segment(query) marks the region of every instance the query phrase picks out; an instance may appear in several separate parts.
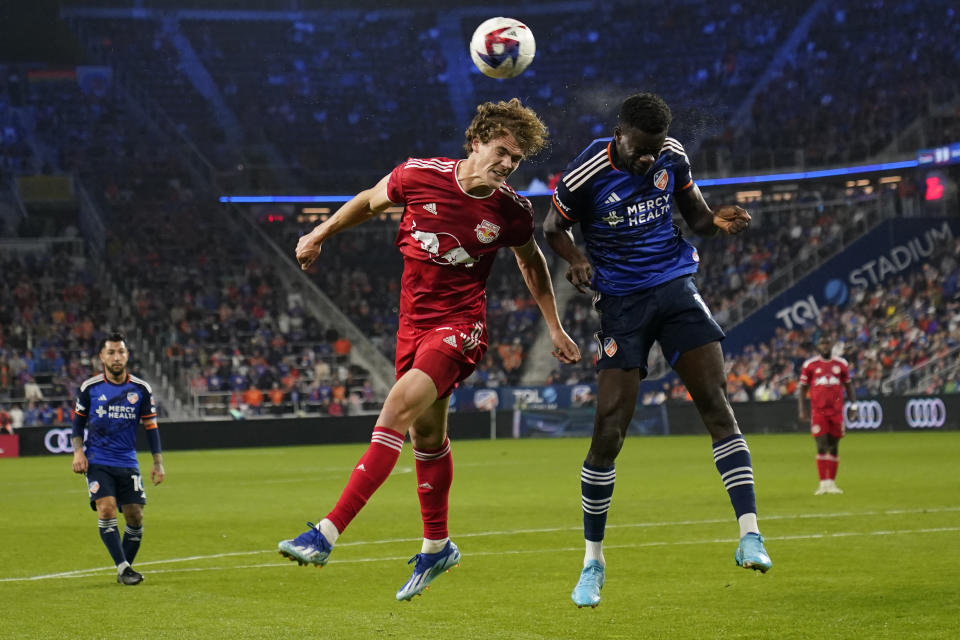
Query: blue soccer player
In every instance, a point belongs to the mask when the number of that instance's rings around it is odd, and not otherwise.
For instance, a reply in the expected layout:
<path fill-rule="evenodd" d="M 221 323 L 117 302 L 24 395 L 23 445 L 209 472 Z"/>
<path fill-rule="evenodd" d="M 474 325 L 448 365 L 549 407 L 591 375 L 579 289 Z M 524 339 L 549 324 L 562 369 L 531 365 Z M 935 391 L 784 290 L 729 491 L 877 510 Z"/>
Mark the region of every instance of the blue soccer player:
<path fill-rule="evenodd" d="M 91 508 L 97 511 L 100 536 L 117 568 L 117 582 L 126 585 L 137 585 L 144 579 L 131 565 L 140 547 L 143 529 L 143 509 L 146 499 L 136 451 L 137 426 L 143 422 L 153 458 L 151 478 L 155 486 L 165 478 L 159 433 L 156 420 L 157 413 L 150 385 L 127 372 L 129 353 L 122 333 L 113 332 L 100 342 L 99 355 L 105 372 L 82 382 L 77 398 L 72 438 L 74 453 L 72 467 L 74 472 L 86 474 Z M 118 505 L 122 510 L 125 521 L 124 535 L 121 541 L 117 520 Z"/>
<path fill-rule="evenodd" d="M 571 597 L 578 606 L 597 606 L 604 581 L 602 542 L 615 482 L 615 462 L 635 410 L 639 384 L 647 372 L 647 356 L 654 341 L 659 342 L 664 355 L 687 388 L 713 440 L 713 457 L 740 524 L 740 541 L 735 556 L 737 565 L 765 572 L 772 566 L 758 529 L 751 457 L 726 395 L 723 355 L 719 343 L 725 336 L 695 286 L 693 277 L 698 267 L 698 253 L 672 222 L 677 209 L 696 234 L 739 233 L 749 227 L 750 215 L 737 205 L 711 210 L 691 176 L 690 164 L 680 143 L 667 135 L 673 114 L 658 95 L 643 93 L 625 99 L 613 137 L 594 140 L 568 167 L 555 189 L 552 208 L 545 222 L 546 237 L 553 250 L 570 264 L 565 277 L 581 292 L 595 291 L 595 307 L 600 317 L 597 408 L 591 445 L 580 474 L 586 551 L 583 570 Z M 570 228 L 579 223 L 585 241 L 587 256 L 575 245 Z"/>

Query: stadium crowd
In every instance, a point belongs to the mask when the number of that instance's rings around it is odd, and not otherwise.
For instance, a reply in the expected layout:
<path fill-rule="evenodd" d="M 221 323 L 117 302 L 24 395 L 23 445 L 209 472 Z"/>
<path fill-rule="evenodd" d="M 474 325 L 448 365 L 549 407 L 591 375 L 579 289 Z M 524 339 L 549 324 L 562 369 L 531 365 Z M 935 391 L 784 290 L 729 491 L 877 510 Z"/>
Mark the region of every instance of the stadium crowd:
<path fill-rule="evenodd" d="M 730 129 L 709 144 L 727 149 L 735 172 L 780 167 L 834 165 L 861 161 L 874 157 L 896 141 L 896 136 L 918 119 L 929 114 L 937 106 L 954 98 L 960 90 L 960 57 L 955 43 L 960 39 L 960 10 L 948 0 L 914 0 L 892 4 L 881 0 L 860 2 L 830 1 L 791 61 L 773 78 L 752 103 L 748 136 Z M 944 132 L 930 132 L 925 144 L 931 146 L 957 141 Z"/>
<path fill-rule="evenodd" d="M 789 329 L 779 328 L 770 340 L 746 347 L 743 352 L 727 358 L 728 392 L 733 402 L 764 401 L 795 397 L 802 362 L 814 355 L 814 347 L 822 334 L 830 335 L 840 344 L 841 354 L 850 362 L 853 381 L 858 397 L 876 396 L 903 389 L 883 384 L 904 375 L 924 393 L 956 393 L 960 384 L 960 357 L 960 241 L 959 237 L 949 246 L 932 256 L 922 268 L 867 289 L 853 290 L 849 303 L 842 307 L 824 306 L 818 324 L 809 323 Z M 666 380 L 661 391 L 647 394 L 646 403 L 668 399 L 690 400 L 678 380 Z"/>
<path fill-rule="evenodd" d="M 739 171 L 861 161 L 894 143 L 897 133 L 959 91 L 960 59 L 949 54 L 960 33 L 960 18 L 948 0 L 904 2 L 889 11 L 880 0 L 834 1 L 818 6 L 819 14 L 789 53 L 780 51 L 811 6 L 791 1 L 774 6 L 755 0 L 685 5 L 683 19 L 641 3 L 610 2 L 590 9 L 574 3 L 527 17 L 538 33 L 552 34 L 538 42 L 540 54 L 528 71 L 507 83 L 491 80 L 473 70 L 462 50 L 475 25 L 469 18 L 453 23 L 435 10 L 325 12 L 322 18 L 281 19 L 278 15 L 222 20 L 190 17 L 179 20 L 74 18 L 75 31 L 165 109 L 174 122 L 222 172 L 242 173 L 267 188 L 258 166 L 273 165 L 292 188 L 320 189 L 332 183 L 351 192 L 364 187 L 384 171 L 409 156 L 454 155 L 460 144 L 455 113 L 470 114 L 476 101 L 522 95 L 556 133 L 551 148 L 521 169 L 514 184 L 541 183 L 571 160 L 590 139 L 609 134 L 607 123 L 623 95 L 640 87 L 660 93 L 677 109 L 673 134 L 686 145 L 699 171 Z M 748 107 L 747 123 L 729 121 L 771 61 L 784 61 Z M 204 100 L 198 88 L 210 81 L 224 104 Z M 466 68 L 472 71 L 466 86 L 457 78 Z M 639 62 L 632 52 L 639 45 L 647 52 Z M 406 103 L 417 103 L 416 114 L 404 109 Z M 225 120 L 236 120 L 232 136 Z M 646 25 L 638 36 L 633 24 Z M 370 148 L 378 149 L 372 164 Z"/>
<path fill-rule="evenodd" d="M 0 271 L 5 275 L 0 281 L 0 407 L 6 406 L 11 414 L 19 417 L 13 420 L 14 426 L 30 426 L 38 424 L 61 424 L 69 420 L 74 391 L 93 369 L 89 347 L 103 336 L 103 327 L 121 322 L 122 311 L 110 304 L 109 288 L 98 266 L 61 249 L 49 255 L 26 254 L 10 256 L 0 260 Z"/>
<path fill-rule="evenodd" d="M 748 136 L 727 121 L 808 8 L 791 2 L 772 9 L 754 0 L 729 5 L 696 4 L 684 21 L 666 11 L 647 16 L 642 46 L 656 52 L 635 65 L 630 16 L 644 6 L 612 2 L 588 13 L 575 3 L 530 19 L 557 38 L 540 39 L 541 59 L 508 86 L 471 73 L 468 90 L 452 76 L 449 23 L 434 9 L 350 14 L 334 11 L 325 20 L 73 18 L 71 24 L 84 42 L 114 67 L 112 80 L 100 85 L 30 73 L 27 65 L 0 65 L 0 192 L 12 175 L 72 173 L 102 211 L 108 229 L 103 258 L 52 251 L 48 255 L 2 256 L 5 279 L 0 288 L 0 405 L 17 405 L 25 424 L 64 417 L 73 388 L 97 366 L 90 347 L 107 326 L 126 326 L 152 352 L 164 375 L 182 394 L 223 398 L 222 407 L 254 413 L 296 409 L 338 415 L 376 406 L 366 373 L 351 362 L 349 342 L 304 309 L 303 292 L 285 286 L 255 258 L 257 237 L 208 213 L 201 187 L 184 162 L 181 140 L 170 141 L 145 114 L 144 102 L 156 101 L 180 132 L 223 174 L 262 161 L 297 188 L 366 186 L 408 155 L 458 154 L 461 134 L 454 113 L 470 112 L 476 100 L 505 98 L 521 92 L 555 130 L 552 148 L 518 175 L 515 185 L 544 184 L 593 137 L 608 135 L 609 110 L 638 85 L 659 92 L 676 105 L 677 136 L 708 153 L 694 156 L 694 175 L 705 159 L 727 155 L 734 170 L 858 161 L 888 148 L 897 134 L 959 92 L 960 56 L 947 54 L 960 35 L 958 12 L 945 0 L 911 1 L 880 11 L 861 11 L 884 3 L 828 1 L 795 52 L 751 103 Z M 694 239 L 703 259 L 697 280 L 722 325 L 732 324 L 766 301 L 780 269 L 807 270 L 867 229 L 880 202 L 828 190 L 803 194 L 782 208 L 759 207 L 751 233 L 731 239 Z M 883 392 L 882 382 L 957 349 L 957 255 L 954 251 L 914 275 L 856 295 L 848 308 L 825 310 L 823 329 L 843 341 L 863 393 Z M 374 221 L 328 246 L 310 276 L 386 356 L 393 357 L 401 260 L 392 245 L 396 220 Z M 509 253 L 500 254 L 487 290 L 490 349 L 469 385 L 518 385 L 541 324 Z M 800 327 L 728 359 L 733 399 L 767 400 L 792 394 L 798 368 L 818 335 Z M 552 371 L 548 382 L 591 382 L 596 355 L 595 316 L 586 297 L 575 296 L 565 312 L 565 326 L 585 350 L 582 364 Z M 929 389 L 957 390 L 956 372 L 942 358 L 922 379 Z M 263 225 L 283 252 L 290 253 L 303 224 Z M 196 88 L 204 78 L 188 61 L 190 47 L 224 101 L 219 105 Z M 958 118 L 939 116 L 946 126 L 924 129 L 954 141 Z M 684 389 L 666 379 L 651 397 L 682 398 Z M 76 223 L 59 225 L 55 231 L 80 242 Z M 472 21 L 453 23 L 458 39 L 468 38 Z M 361 37 L 375 49 L 357 51 L 348 44 Z M 402 105 L 417 103 L 415 119 Z"/>

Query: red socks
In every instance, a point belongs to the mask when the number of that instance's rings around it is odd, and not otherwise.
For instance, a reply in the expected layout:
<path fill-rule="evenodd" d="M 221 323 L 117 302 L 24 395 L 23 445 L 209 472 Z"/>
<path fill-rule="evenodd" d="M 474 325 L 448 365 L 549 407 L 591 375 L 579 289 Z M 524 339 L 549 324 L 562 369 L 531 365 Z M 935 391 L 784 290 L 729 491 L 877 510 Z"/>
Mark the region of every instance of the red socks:
<path fill-rule="evenodd" d="M 839 461 L 839 457 L 828 454 L 818 454 L 816 457 L 819 480 L 835 480 L 837 473 Z"/>
<path fill-rule="evenodd" d="M 441 540 L 448 537 L 448 501 L 453 473 L 453 465 L 449 438 L 446 438 L 442 446 L 437 450 L 427 451 L 414 450 L 416 465 L 418 492 L 424 529 L 423 538 L 430 540 Z"/>
<path fill-rule="evenodd" d="M 378 426 L 374 428 L 370 446 L 357 463 L 336 505 L 327 517 L 336 527 L 342 533 L 372 495 L 386 479 L 394 468 L 402 450 L 405 436 L 386 428 Z"/>

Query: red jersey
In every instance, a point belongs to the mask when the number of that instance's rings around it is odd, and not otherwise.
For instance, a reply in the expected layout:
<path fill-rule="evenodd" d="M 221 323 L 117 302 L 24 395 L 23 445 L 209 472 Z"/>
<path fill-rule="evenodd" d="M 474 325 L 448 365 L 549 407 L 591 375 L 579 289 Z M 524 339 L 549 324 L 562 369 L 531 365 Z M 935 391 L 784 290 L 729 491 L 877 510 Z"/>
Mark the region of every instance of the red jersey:
<path fill-rule="evenodd" d="M 842 414 L 845 384 L 851 380 L 848 363 L 844 358 L 837 356 L 825 360 L 819 355 L 805 361 L 802 367 L 800 378 L 800 384 L 810 388 L 811 410 L 821 413 Z"/>
<path fill-rule="evenodd" d="M 486 307 L 485 288 L 498 248 L 523 246 L 531 239 L 534 227 L 533 210 L 530 202 L 505 184 L 487 197 L 478 197 L 466 193 L 457 181 L 456 172 L 460 161 L 445 158 L 411 159 L 393 169 L 388 182 L 387 195 L 391 202 L 405 205 L 396 241 L 404 259 L 404 269 L 401 284 L 400 314 L 419 327 L 447 324 L 471 324 L 485 321 Z"/>

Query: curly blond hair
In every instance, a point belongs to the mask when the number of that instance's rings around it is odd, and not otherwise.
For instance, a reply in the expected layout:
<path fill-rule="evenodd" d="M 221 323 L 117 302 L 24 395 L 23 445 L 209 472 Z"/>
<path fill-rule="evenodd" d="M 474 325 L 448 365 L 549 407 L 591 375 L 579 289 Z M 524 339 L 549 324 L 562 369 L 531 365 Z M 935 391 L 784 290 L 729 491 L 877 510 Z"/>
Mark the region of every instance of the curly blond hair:
<path fill-rule="evenodd" d="M 468 156 L 472 151 L 472 140 L 477 137 L 483 144 L 508 133 L 513 135 L 526 158 L 536 154 L 546 146 L 548 139 L 548 129 L 534 111 L 528 107 L 524 106 L 518 98 L 513 98 L 508 101 L 486 102 L 477 106 L 477 113 L 465 132 L 466 141 L 464 147 Z"/>

